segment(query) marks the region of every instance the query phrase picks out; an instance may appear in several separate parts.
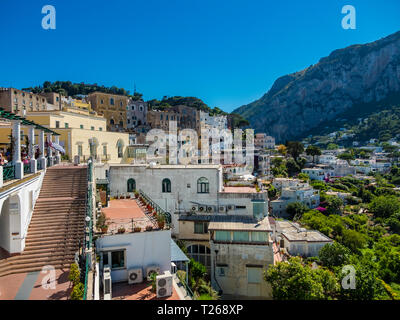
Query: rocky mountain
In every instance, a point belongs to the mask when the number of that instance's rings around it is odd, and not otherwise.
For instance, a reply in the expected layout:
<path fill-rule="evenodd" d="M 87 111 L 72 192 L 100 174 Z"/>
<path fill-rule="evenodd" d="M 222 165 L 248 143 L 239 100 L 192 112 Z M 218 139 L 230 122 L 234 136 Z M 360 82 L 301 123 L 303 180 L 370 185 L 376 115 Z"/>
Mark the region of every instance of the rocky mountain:
<path fill-rule="evenodd" d="M 318 132 L 333 122 L 344 117 L 356 118 L 368 110 L 372 112 L 382 103 L 400 103 L 400 31 L 387 37 L 374 42 L 362 45 L 354 45 L 346 48 L 333 51 L 329 56 L 321 59 L 318 63 L 303 70 L 277 79 L 271 88 L 262 98 L 239 108 L 234 111 L 249 120 L 256 132 L 267 132 L 281 142 L 304 137 L 311 133 Z"/>

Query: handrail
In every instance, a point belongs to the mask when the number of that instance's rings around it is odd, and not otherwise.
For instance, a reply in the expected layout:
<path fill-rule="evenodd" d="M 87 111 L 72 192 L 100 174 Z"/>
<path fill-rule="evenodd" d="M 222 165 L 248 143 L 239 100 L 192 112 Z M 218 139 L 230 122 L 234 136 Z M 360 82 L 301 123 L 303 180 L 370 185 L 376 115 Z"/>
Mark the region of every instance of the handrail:
<path fill-rule="evenodd" d="M 192 299 L 195 300 L 195 297 L 193 292 L 189 286 L 183 278 L 181 278 L 180 274 L 177 272 L 176 274 L 181 283 L 183 284 L 187 292 Z"/>
<path fill-rule="evenodd" d="M 90 258 L 91 256 L 89 251 L 92 246 L 93 234 L 92 229 L 93 231 L 93 199 L 92 186 L 91 182 L 93 181 L 93 163 L 91 159 L 88 161 L 87 172 L 87 182 L 88 182 L 86 203 L 85 226 L 85 237 L 83 243 L 83 251 L 85 255 L 85 272 L 84 289 L 84 293 L 83 300 L 87 300 L 88 278 Z"/>
<path fill-rule="evenodd" d="M 147 203 L 151 205 L 151 206 L 156 212 L 156 213 L 161 215 L 164 216 L 167 227 L 170 228 L 171 226 L 171 217 L 170 213 L 169 213 L 164 210 L 155 202 L 140 189 L 139 191 L 139 195 L 143 198 L 144 198 Z"/>

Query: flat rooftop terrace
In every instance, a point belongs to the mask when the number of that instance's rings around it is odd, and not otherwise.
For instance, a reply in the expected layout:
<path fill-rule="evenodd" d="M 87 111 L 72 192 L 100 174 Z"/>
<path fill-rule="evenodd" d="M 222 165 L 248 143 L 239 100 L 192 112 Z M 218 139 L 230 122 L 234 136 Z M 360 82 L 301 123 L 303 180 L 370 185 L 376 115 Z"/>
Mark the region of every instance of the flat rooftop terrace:
<path fill-rule="evenodd" d="M 108 228 L 107 234 L 114 234 L 118 233 L 118 229 L 123 228 L 125 229 L 125 232 L 134 232 L 134 228 L 141 228 L 141 232 L 145 231 L 146 227 L 150 226 L 154 229 L 158 229 L 158 225 L 156 219 L 146 214 L 145 209 L 139 205 L 135 199 L 120 199 L 118 200 L 111 200 L 109 203 L 109 207 L 105 208 L 102 208 L 102 212 L 106 215 Z"/>

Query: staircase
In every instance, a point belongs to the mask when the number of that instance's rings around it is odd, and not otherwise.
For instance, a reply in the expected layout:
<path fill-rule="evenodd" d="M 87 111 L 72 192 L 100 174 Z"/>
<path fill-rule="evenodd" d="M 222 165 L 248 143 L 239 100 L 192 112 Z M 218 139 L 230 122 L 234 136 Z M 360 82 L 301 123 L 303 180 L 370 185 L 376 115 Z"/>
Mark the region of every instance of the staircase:
<path fill-rule="evenodd" d="M 49 265 L 57 269 L 62 268 L 69 268 L 74 259 L 75 254 L 78 250 L 78 246 L 79 240 L 84 238 L 84 230 L 86 203 L 87 183 L 87 167 L 76 167 L 56 166 L 48 169 L 45 175 L 39 197 L 36 203 L 30 224 L 28 230 L 25 249 L 22 254 L 0 260 L 0 277 L 17 273 L 23 273 L 42 270 L 42 266 Z"/>

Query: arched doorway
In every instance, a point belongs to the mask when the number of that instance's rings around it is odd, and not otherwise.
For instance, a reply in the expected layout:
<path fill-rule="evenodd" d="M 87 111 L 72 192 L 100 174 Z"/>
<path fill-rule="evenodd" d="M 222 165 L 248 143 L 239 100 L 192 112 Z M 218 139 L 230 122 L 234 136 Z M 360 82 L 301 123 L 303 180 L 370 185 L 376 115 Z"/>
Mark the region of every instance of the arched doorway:
<path fill-rule="evenodd" d="M 135 179 L 131 178 L 129 180 L 128 178 L 127 185 L 127 192 L 134 192 L 136 189 L 136 183 Z"/>

